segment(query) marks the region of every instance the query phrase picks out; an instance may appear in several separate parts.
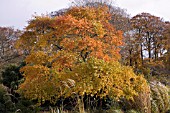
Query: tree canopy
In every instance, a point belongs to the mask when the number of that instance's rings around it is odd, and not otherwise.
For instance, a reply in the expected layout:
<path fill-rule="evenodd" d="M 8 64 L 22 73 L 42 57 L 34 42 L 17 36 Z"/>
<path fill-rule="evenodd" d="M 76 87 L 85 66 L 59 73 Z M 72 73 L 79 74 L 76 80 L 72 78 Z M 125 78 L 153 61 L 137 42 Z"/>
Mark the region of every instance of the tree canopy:
<path fill-rule="evenodd" d="M 115 29 L 113 25 L 109 21 L 111 16 L 108 10 L 108 7 L 104 5 L 97 8 L 95 7 L 73 7 L 68 10 L 62 15 L 51 18 L 47 16 L 35 17 L 35 19 L 31 20 L 26 28 L 26 30 L 18 41 L 17 45 L 22 51 L 26 50 L 29 51 L 29 55 L 25 59 L 27 65 L 20 70 L 23 74 L 25 81 L 20 87 L 19 91 L 23 92 L 26 97 L 34 100 L 37 99 L 41 102 L 48 100 L 55 102 L 54 98 L 58 98 L 63 96 L 67 97 L 72 96 L 74 92 L 78 95 L 83 96 L 85 93 L 93 95 L 97 94 L 101 97 L 108 95 L 111 97 L 118 99 L 122 97 L 133 100 L 133 96 L 137 96 L 140 91 L 143 91 L 143 86 L 147 87 L 146 80 L 141 76 L 136 76 L 130 68 L 122 66 L 117 62 L 120 58 L 120 47 L 123 44 L 122 39 L 122 32 Z"/>

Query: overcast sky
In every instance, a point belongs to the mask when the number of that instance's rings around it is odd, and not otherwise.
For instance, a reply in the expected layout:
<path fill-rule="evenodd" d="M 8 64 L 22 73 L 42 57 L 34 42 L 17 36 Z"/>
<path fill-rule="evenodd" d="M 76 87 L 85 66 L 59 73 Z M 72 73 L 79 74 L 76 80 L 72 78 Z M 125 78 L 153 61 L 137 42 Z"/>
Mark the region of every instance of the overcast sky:
<path fill-rule="evenodd" d="M 12 26 L 15 28 L 23 29 L 27 24 L 27 22 L 32 16 L 35 12 L 39 15 L 43 13 L 44 14 L 52 12 L 60 9 L 69 7 L 70 1 L 71 0 L 0 0 L 0 26 Z M 147 12 L 160 17 L 164 18 L 164 20 L 169 21 L 170 21 L 170 0 L 115 0 L 114 4 L 122 8 L 127 9 L 127 13 L 131 14 L 131 16 L 133 16 L 139 13 L 143 12 Z"/>

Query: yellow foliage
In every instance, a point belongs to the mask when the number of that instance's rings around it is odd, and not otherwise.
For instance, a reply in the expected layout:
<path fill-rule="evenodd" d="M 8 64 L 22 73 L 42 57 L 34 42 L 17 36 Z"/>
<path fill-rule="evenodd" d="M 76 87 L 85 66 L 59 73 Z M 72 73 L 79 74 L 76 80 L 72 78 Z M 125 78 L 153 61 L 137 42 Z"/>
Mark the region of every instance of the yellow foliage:
<path fill-rule="evenodd" d="M 92 58 L 85 62 L 80 64 L 80 65 L 73 67 L 72 71 L 65 73 L 61 76 L 63 76 L 67 78 L 72 78 L 75 82 L 75 87 L 71 88 L 72 92 L 74 92 L 78 94 L 83 95 L 84 93 L 93 95 L 97 94 L 98 96 L 103 97 L 107 95 L 110 97 L 117 99 L 124 97 L 128 99 L 133 100 L 133 97 L 138 95 L 138 93 L 145 91 L 145 88 L 143 88 L 148 86 L 146 81 L 143 76 L 140 75 L 140 76 L 135 75 L 133 71 L 130 67 L 121 66 L 118 62 L 105 62 L 105 61 L 93 58 Z M 68 94 L 68 96 L 71 96 L 71 94 Z"/>
<path fill-rule="evenodd" d="M 114 27 L 108 22 L 110 18 L 107 7 L 94 8 L 84 7 L 75 7 L 68 10 L 64 15 L 53 18 L 46 17 L 38 17 L 32 20 L 26 28 L 26 30 L 21 37 L 17 44 L 17 46 L 24 50 L 28 50 L 30 53 L 25 60 L 27 65 L 20 69 L 25 79 L 24 83 L 20 85 L 19 92 L 22 92 L 25 97 L 33 100 L 37 100 L 41 103 L 47 100 L 54 102 L 55 98 L 72 96 L 73 94 L 77 94 L 82 96 L 85 93 L 93 95 L 97 94 L 101 97 L 105 97 L 107 95 L 113 98 L 118 99 L 122 97 L 133 100 L 134 96 L 138 95 L 139 92 L 144 91 L 142 87 L 147 85 L 146 80 L 141 76 L 136 76 L 131 68 L 120 65 L 117 61 L 120 59 L 119 48 L 122 44 L 122 31 L 116 31 Z"/>
<path fill-rule="evenodd" d="M 37 65 L 36 64 L 42 65 L 48 63 L 49 57 L 48 55 L 41 51 L 39 51 L 35 53 L 32 53 L 28 56 L 27 56 L 25 60 L 27 64 Z"/>

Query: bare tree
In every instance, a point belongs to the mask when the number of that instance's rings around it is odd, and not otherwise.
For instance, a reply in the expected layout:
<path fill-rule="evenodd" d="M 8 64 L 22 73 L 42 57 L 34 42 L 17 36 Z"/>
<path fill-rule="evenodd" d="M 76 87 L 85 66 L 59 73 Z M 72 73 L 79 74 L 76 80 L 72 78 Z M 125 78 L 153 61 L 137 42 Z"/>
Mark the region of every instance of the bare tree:
<path fill-rule="evenodd" d="M 1 61 L 0 59 L 1 63 L 3 61 L 5 61 L 12 58 L 13 56 L 14 58 L 17 53 L 17 51 L 14 46 L 15 41 L 17 40 L 21 32 L 18 30 L 14 30 L 13 28 L 9 27 L 0 27 L 0 55 Z"/>

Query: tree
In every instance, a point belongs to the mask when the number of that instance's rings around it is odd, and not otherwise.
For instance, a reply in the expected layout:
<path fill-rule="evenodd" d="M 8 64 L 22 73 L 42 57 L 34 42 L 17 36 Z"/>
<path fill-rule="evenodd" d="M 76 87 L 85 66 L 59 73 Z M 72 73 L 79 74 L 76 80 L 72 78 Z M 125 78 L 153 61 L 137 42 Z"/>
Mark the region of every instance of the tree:
<path fill-rule="evenodd" d="M 120 57 L 119 51 L 119 47 L 122 43 L 121 41 L 122 37 L 122 33 L 120 31 L 116 31 L 112 25 L 108 21 L 110 17 L 106 7 L 95 8 L 85 7 L 74 7 L 69 10 L 62 16 L 58 16 L 54 18 L 44 17 L 37 17 L 33 20 L 31 20 L 29 25 L 27 26 L 26 30 L 18 41 L 17 46 L 23 49 L 27 49 L 31 53 L 27 56 L 26 61 L 27 65 L 21 69 L 25 78 L 26 78 L 25 82 L 21 85 L 20 89 L 24 90 L 29 89 L 28 93 L 24 92 L 32 98 L 36 99 L 35 98 L 44 100 L 44 98 L 48 100 L 56 94 L 52 92 L 57 90 L 50 90 L 51 95 L 45 91 L 49 89 L 49 87 L 42 87 L 41 82 L 39 81 L 43 81 L 42 83 L 43 85 L 46 79 L 46 84 L 51 84 L 52 89 L 56 83 L 51 81 L 57 81 L 55 75 L 61 72 L 66 69 L 72 70 L 72 69 L 77 63 L 86 62 L 87 59 L 93 56 L 100 59 L 104 59 L 106 61 L 113 60 L 117 61 Z M 30 90 L 32 86 L 32 88 L 37 88 L 34 86 L 41 86 L 37 89 L 37 93 L 35 89 Z M 32 90 L 37 96 L 33 95 L 29 95 Z M 57 82 L 57 87 L 62 85 L 60 82 Z M 30 84 L 32 80 L 33 84 Z M 47 97 L 47 93 L 49 97 Z"/>
<path fill-rule="evenodd" d="M 121 50 L 122 59 L 122 63 L 126 65 L 132 66 L 136 66 L 138 65 L 137 62 L 139 63 L 140 58 L 139 54 L 140 55 L 139 51 L 137 51 L 138 44 L 136 43 L 134 34 L 129 32 L 126 32 L 124 35 L 124 40 L 125 44 L 123 46 Z"/>
<path fill-rule="evenodd" d="M 23 48 L 29 50 L 29 55 L 25 58 L 26 65 L 20 71 L 22 72 L 25 79 L 24 83 L 20 85 L 19 92 L 23 93 L 24 96 L 32 100 L 37 100 L 41 104 L 46 101 L 50 101 L 51 103 L 55 103 L 57 98 L 63 97 L 67 97 L 75 95 L 82 96 L 86 93 L 89 94 L 97 94 L 101 97 L 108 95 L 114 98 L 118 99 L 122 97 L 129 99 L 133 99 L 133 96 L 139 94 L 137 93 L 144 90 L 141 86 L 147 86 L 145 79 L 141 76 L 136 76 L 130 68 L 124 67 L 117 62 L 120 58 L 119 50 L 122 43 L 122 32 L 115 29 L 109 22 L 110 18 L 110 14 L 107 6 L 101 6 L 97 8 L 93 7 L 73 7 L 68 10 L 62 15 L 52 18 L 44 16 L 33 19 L 26 28 L 26 30 L 18 41 L 17 46 L 22 50 Z"/>
<path fill-rule="evenodd" d="M 122 44 L 122 32 L 120 31 L 116 31 L 113 26 L 109 23 L 110 15 L 107 7 L 102 7 L 102 6 L 98 8 L 92 8 L 88 7 L 84 8 L 85 7 L 79 7 L 81 8 L 74 7 L 66 12 L 65 15 L 56 17 L 57 18 L 41 17 L 36 17 L 36 19 L 31 21 L 29 25 L 26 29 L 27 31 L 23 34 L 18 42 L 18 47 L 23 48 L 21 49 L 25 48 L 30 51 L 35 51 L 39 50 L 43 51 L 52 52 L 55 48 L 55 50 L 59 50 L 75 52 L 84 60 L 88 57 L 91 56 L 95 56 L 99 58 L 109 60 L 113 59 L 118 60 L 120 57 L 119 50 L 120 52 L 119 46 L 123 45 Z M 29 42 L 31 43 L 26 43 Z"/>
<path fill-rule="evenodd" d="M 165 50 L 167 50 L 164 55 L 163 57 L 164 59 L 165 57 L 164 62 L 167 67 L 170 67 L 170 22 L 166 22 L 166 28 L 165 26 L 166 29 L 164 31 L 165 36 L 164 34 L 165 38 L 166 39 L 162 41 L 164 41 Z"/>
<path fill-rule="evenodd" d="M 129 29 L 130 22 L 130 18 L 128 14 L 127 14 L 125 9 L 121 9 L 120 7 L 117 7 L 113 5 L 114 3 L 114 1 L 112 0 L 72 0 L 73 6 L 84 6 L 93 7 L 95 8 L 103 6 L 107 6 L 110 14 L 111 14 L 111 18 L 110 23 L 117 29 L 115 30 L 120 30 L 124 32 L 127 32 Z"/>
<path fill-rule="evenodd" d="M 11 59 L 17 55 L 17 52 L 15 48 L 14 49 L 14 44 L 16 40 L 17 40 L 20 35 L 20 31 L 18 30 L 14 30 L 13 28 L 9 27 L 0 27 L 0 52 L 1 62 L 7 61 Z"/>
<path fill-rule="evenodd" d="M 111 20 L 109 22 L 114 26 L 116 30 L 120 30 L 123 31 L 123 35 L 124 35 L 123 39 L 123 43 L 124 41 L 126 45 L 127 44 L 129 43 L 130 47 L 129 45 L 130 49 L 127 51 L 125 50 L 129 49 L 124 47 L 127 45 L 121 46 L 122 62 L 125 62 L 128 56 L 129 61 L 130 59 L 130 64 L 131 66 L 135 64 L 136 61 L 137 63 L 138 58 L 139 58 L 137 54 L 134 49 L 136 48 L 135 46 L 137 45 L 133 44 L 134 45 L 130 44 L 135 42 L 129 42 L 127 41 L 134 40 L 135 39 L 132 39 L 134 37 L 132 36 L 130 37 L 132 38 L 129 40 L 129 36 L 131 35 L 133 35 L 129 32 L 132 30 L 131 27 L 130 22 L 130 18 L 129 16 L 124 9 L 122 9 L 119 7 L 114 6 L 112 0 L 73 0 L 73 6 L 82 6 L 86 7 L 86 6 L 95 8 L 103 6 L 107 6 L 109 10 L 109 12 L 111 15 Z M 124 55 L 128 53 L 132 55 Z M 135 52 L 135 54 L 132 53 Z M 133 47 L 133 51 L 132 49 Z"/>
<path fill-rule="evenodd" d="M 122 56 L 126 56 L 123 59 L 127 59 L 129 61 L 123 60 L 126 61 L 128 65 L 133 66 L 136 68 L 141 67 L 145 62 L 147 58 L 151 61 L 153 60 L 155 61 L 159 60 L 160 57 L 162 57 L 166 50 L 166 46 L 165 42 L 167 42 L 167 39 L 164 34 L 165 34 L 164 32 L 166 28 L 165 26 L 165 22 L 159 17 L 157 17 L 148 13 L 141 13 L 131 18 L 130 22 L 129 31 L 125 33 L 125 46 L 123 46 L 122 52 Z M 125 54 L 126 52 L 126 55 Z"/>
<path fill-rule="evenodd" d="M 147 50 L 149 59 L 153 59 L 157 60 L 159 55 L 162 55 L 163 53 L 164 48 L 163 41 L 164 39 L 163 32 L 165 28 L 165 23 L 158 17 L 152 15 L 148 13 L 142 13 L 135 16 L 131 19 L 131 23 L 133 28 L 136 33 L 136 38 L 135 36 L 136 41 L 139 45 L 141 52 L 140 51 L 141 56 L 140 56 L 143 62 L 144 54 L 143 56 L 144 50 Z"/>

